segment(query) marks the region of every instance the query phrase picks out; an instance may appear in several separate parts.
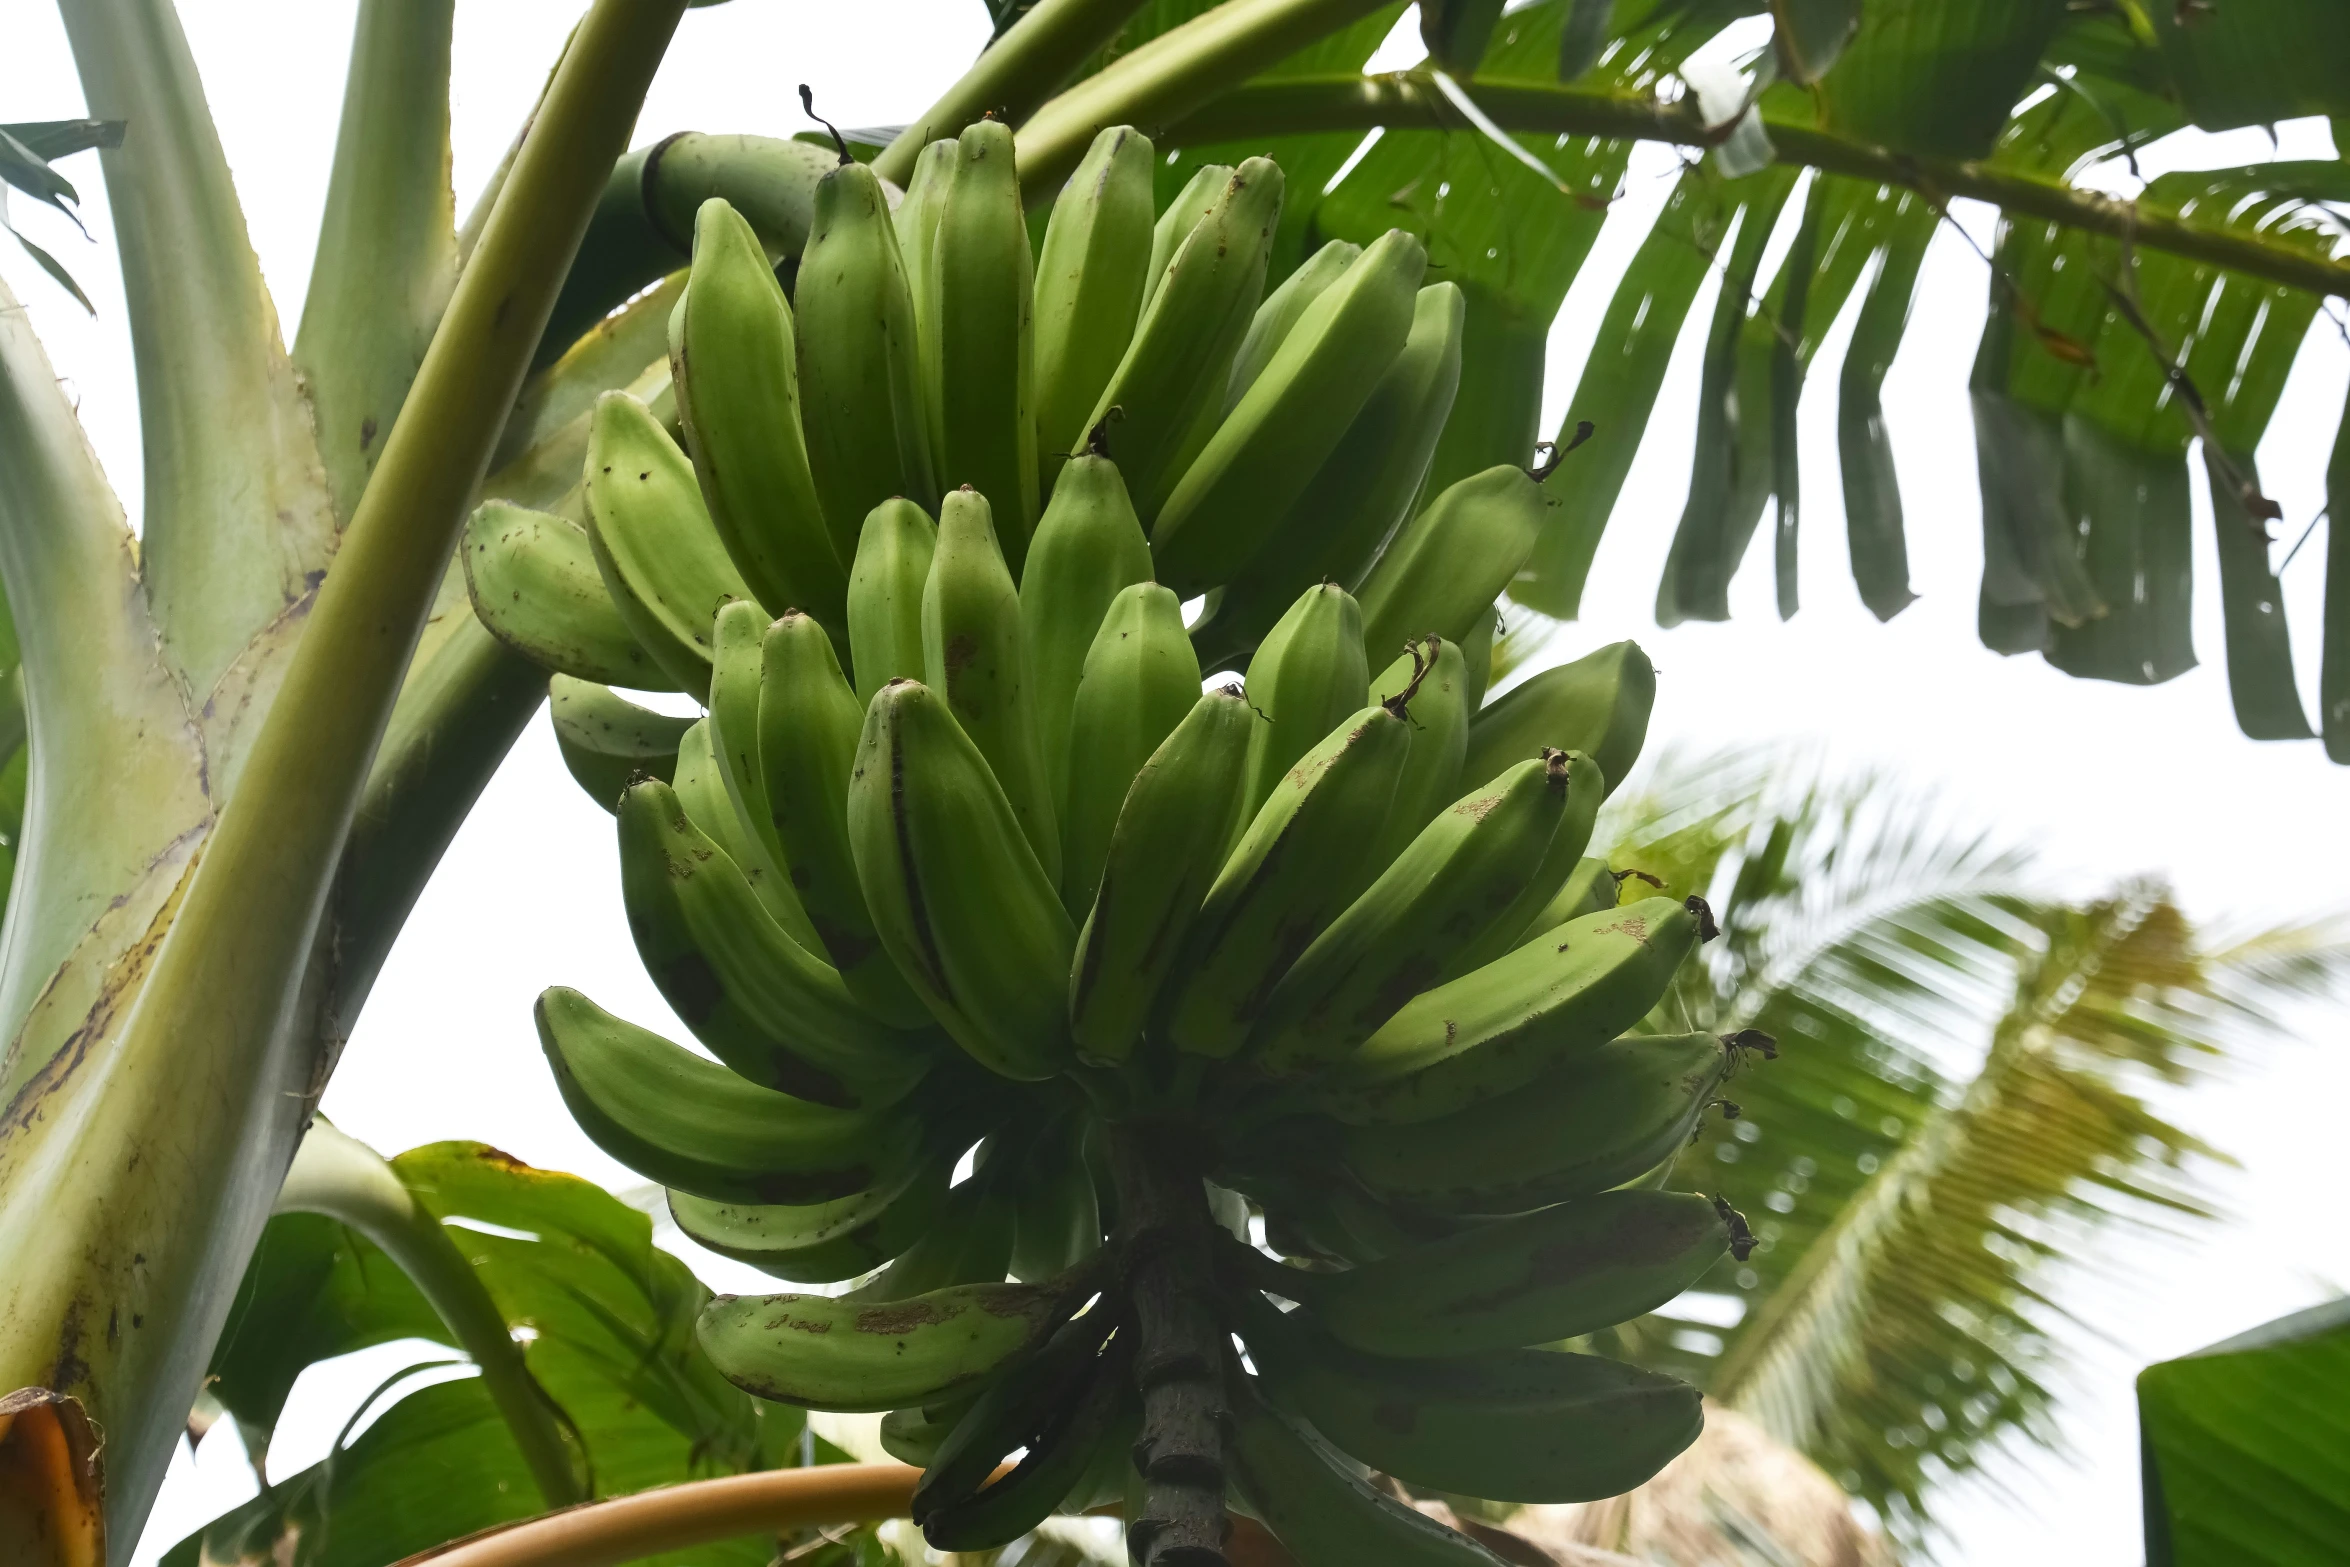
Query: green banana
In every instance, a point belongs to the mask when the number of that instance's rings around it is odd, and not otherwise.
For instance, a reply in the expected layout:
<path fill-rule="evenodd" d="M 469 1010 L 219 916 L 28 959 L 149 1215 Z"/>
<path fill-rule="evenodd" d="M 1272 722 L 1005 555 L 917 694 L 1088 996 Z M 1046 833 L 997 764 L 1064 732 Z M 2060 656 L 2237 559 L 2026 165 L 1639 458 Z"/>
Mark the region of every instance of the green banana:
<path fill-rule="evenodd" d="M 1290 768 L 1335 726 L 1360 707 L 1369 683 L 1358 607 L 1350 595 L 1330 583 L 1308 587 L 1258 647 L 1247 668 L 1246 695 L 1263 721 L 1252 734 L 1245 809 L 1252 817 Z"/>
<path fill-rule="evenodd" d="M 1413 726 L 1413 748 L 1381 841 L 1374 849 L 1374 859 L 1384 867 L 1457 795 L 1472 710 L 1468 703 L 1466 669 L 1457 645 L 1430 635 L 1413 646 L 1369 683 L 1369 700 L 1375 703 L 1396 699 L 1411 691 L 1408 717 Z"/>
<path fill-rule="evenodd" d="M 585 484 L 589 536 L 597 568 L 623 621 L 670 680 L 699 699 L 708 693 L 711 623 L 719 605 L 733 600 L 755 600 L 712 528 L 691 464 L 645 406 L 623 393 L 609 392 L 598 398 L 589 443 Z"/>
<path fill-rule="evenodd" d="M 1527 930 L 1546 929 L 1597 910 L 1616 907 L 1619 899 L 1621 877 L 1601 858 L 1588 856 L 1577 863 L 1552 899 L 1527 925 Z"/>
<path fill-rule="evenodd" d="M 1090 433 L 1117 407 L 1121 415 L 1109 433 L 1109 454 L 1117 460 L 1139 514 L 1147 526 L 1219 415 L 1231 366 L 1259 302 L 1282 198 L 1282 171 L 1267 159 L 1251 158 L 1228 178 L 1207 214 L 1177 248 L 1160 285 L 1149 295 L 1132 340 L 1084 424 Z"/>
<path fill-rule="evenodd" d="M 810 234 L 800 258 L 793 297 L 801 404 L 808 464 L 837 560 L 854 562 L 865 520 L 875 506 L 897 496 L 934 511 L 938 497 L 925 407 L 914 298 L 883 185 L 866 164 L 848 163 L 827 172 L 817 181 Z"/>
<path fill-rule="evenodd" d="M 994 1479 L 1005 1459 L 1020 1449 L 1041 1446 L 1039 1438 L 1065 1418 L 1105 1367 L 1103 1351 L 1115 1336 L 1115 1319 L 1109 1311 L 1095 1308 L 1060 1324 L 1035 1350 L 991 1380 L 967 1405 L 915 1486 L 909 1512 L 916 1523 L 924 1525 L 943 1508 L 967 1503 Z M 1128 1356 L 1121 1349 L 1111 1368 L 1122 1372 Z"/>
<path fill-rule="evenodd" d="M 963 129 L 939 211 L 932 276 L 934 337 L 927 374 L 940 399 L 938 476 L 942 492 L 969 485 L 987 498 L 1006 560 L 1017 570 L 1037 516 L 1038 478 L 1033 406 L 1032 258 L 1008 125 L 985 119 Z"/>
<path fill-rule="evenodd" d="M 751 886 L 762 909 L 805 951 L 821 959 L 825 949 L 786 875 L 769 859 L 761 839 L 743 819 L 726 784 L 710 736 L 707 718 L 693 722 L 680 738 L 672 784 L 687 818 L 722 850 Z"/>
<path fill-rule="evenodd" d="M 1101 1248 L 1103 1228 L 1092 1172 L 1083 1152 L 1087 1125 L 1082 1117 L 1071 1117 L 1038 1136 L 1024 1153 L 1019 1173 L 1014 1177 L 1015 1239 L 1010 1268 L 1012 1278 L 1032 1282 L 1053 1277 L 1075 1266 Z"/>
<path fill-rule="evenodd" d="M 598 804 L 615 813 L 623 789 L 638 775 L 673 779 L 680 739 L 694 720 L 661 714 L 624 700 L 605 686 L 558 673 L 549 680 L 549 712 L 561 756 L 569 773 Z"/>
<path fill-rule="evenodd" d="M 984 1168 L 949 1192 L 944 1211 L 931 1231 L 913 1244 L 873 1280 L 843 1298 L 870 1301 L 904 1300 L 952 1285 L 1001 1282 L 1007 1274 L 1014 1237 L 1014 1208 L 1003 1181 L 990 1179 Z"/>
<path fill-rule="evenodd" d="M 1038 735 L 1041 714 L 1030 677 L 1020 601 L 984 496 L 967 487 L 950 493 L 943 502 L 936 550 L 921 602 L 923 682 L 946 701 L 957 723 L 986 760 L 1049 881 L 1059 881 L 1060 841 Z"/>
<path fill-rule="evenodd" d="M 1145 307 L 1160 289 L 1176 254 L 1192 233 L 1208 218 L 1236 171 L 1233 165 L 1209 164 L 1198 167 L 1154 223 L 1145 277 Z"/>
<path fill-rule="evenodd" d="M 931 1016 L 881 947 L 858 878 L 847 835 L 845 802 L 865 712 L 840 669 L 831 640 L 811 617 L 792 611 L 768 628 L 762 644 L 757 716 L 758 770 L 764 782 L 768 809 L 795 892 L 821 944 L 851 995 L 878 1019 L 900 1029 L 928 1024 Z"/>
<path fill-rule="evenodd" d="M 1066 800 L 1070 713 L 1088 653 L 1112 601 L 1125 587 L 1151 579 L 1150 551 L 1117 466 L 1089 450 L 1070 458 L 1041 517 L 1020 577 L 1019 595 L 1042 764 L 1052 786 L 1057 819 Z"/>
<path fill-rule="evenodd" d="M 717 1371 L 755 1397 L 821 1410 L 884 1411 L 941 1400 L 1011 1365 L 1061 1323 L 1087 1297 L 1069 1282 L 1047 1285 L 1000 1283 L 953 1286 L 900 1302 L 871 1302 L 812 1295 L 716 1296 L 703 1308 L 697 1326 L 697 1339 Z"/>
<path fill-rule="evenodd" d="M 1138 582 L 1118 593 L 1100 624 L 1073 699 L 1066 767 L 1062 886 L 1065 906 L 1078 918 L 1092 908 L 1124 801 L 1138 771 L 1200 701 L 1200 672 L 1175 594 L 1153 582 Z"/>
<path fill-rule="evenodd" d="M 1412 637 L 1432 633 L 1457 642 L 1473 631 L 1531 554 L 1549 508 L 1559 504 L 1527 470 L 1504 463 L 1458 481 L 1436 496 L 1390 543 L 1359 588 L 1368 647 L 1379 653 Z"/>
<path fill-rule="evenodd" d="M 795 1283 L 832 1283 L 865 1275 L 901 1254 L 935 1227 L 945 1206 L 951 1166 L 935 1161 L 900 1181 L 835 1202 L 805 1206 L 721 1204 L 680 1192 L 669 1194 L 669 1208 L 679 1230 L 702 1247 Z"/>
<path fill-rule="evenodd" d="M 1501 631 L 1501 615 L 1497 609 L 1477 617 L 1471 632 L 1462 641 L 1463 654 L 1469 681 L 1471 713 L 1481 709 L 1491 684 L 1495 645 Z"/>
<path fill-rule="evenodd" d="M 1139 1399 L 1129 1383 L 1122 1334 L 1085 1381 L 1064 1400 L 1022 1445 L 1027 1449 L 1013 1470 L 970 1496 L 935 1504 L 919 1517 L 926 1541 L 935 1549 L 959 1553 L 996 1549 L 1029 1532 L 1069 1499 L 1083 1505 L 1111 1438 L 1124 1425 L 1134 1424 L 1139 1414 Z"/>
<path fill-rule="evenodd" d="M 1585 751 L 1600 767 L 1611 790 L 1621 785 L 1636 761 L 1645 738 L 1655 693 L 1654 667 L 1636 643 L 1625 641 L 1607 645 L 1576 661 L 1544 671 L 1516 687 L 1480 711 L 1471 728 L 1464 778 L 1471 783 L 1484 781 L 1510 765 L 1547 747 Z"/>
<path fill-rule="evenodd" d="M 1734 1066 L 1740 1047 L 1705 1033 L 1677 1035 L 1630 1035 L 1577 1055 L 1514 1093 L 1441 1118 L 1412 1125 L 1345 1127 L 1335 1150 L 1342 1165 L 1375 1195 L 1423 1209 L 1453 1213 L 1516 1213 L 1606 1190 L 1656 1167 L 1682 1147 Z"/>
<path fill-rule="evenodd" d="M 1273 1408 L 1249 1383 L 1227 1376 L 1236 1387 L 1229 1455 L 1239 1496 L 1302 1567 L 1501 1567 L 1500 1559 L 1480 1545 L 1381 1490 L 1316 1437 Z"/>
<path fill-rule="evenodd" d="M 1695 1439 L 1703 1425 L 1698 1390 L 1674 1378 L 1602 1357 L 1518 1348 L 1468 1358 L 1381 1360 L 1297 1335 L 1306 1342 L 1273 1350 L 1263 1356 L 1272 1390 L 1328 1440 L 1351 1456 L 1412 1486 L 1515 1502 L 1565 1502 L 1619 1495 L 1650 1478 Z"/>
<path fill-rule="evenodd" d="M 920 375 L 924 430 L 935 482 L 942 456 L 940 390 L 935 377 L 937 342 L 937 236 L 946 190 L 956 164 L 958 145 L 954 139 L 941 139 L 927 144 L 920 153 L 893 220 L 916 326 L 916 357 Z"/>
<path fill-rule="evenodd" d="M 1582 1054 L 1631 1027 L 1663 997 L 1681 961 L 1711 927 L 1710 911 L 1694 896 L 1684 904 L 1662 897 L 1595 914 L 1539 934 L 1496 962 L 1415 997 L 1325 1078 L 1312 1095 L 1322 1110 L 1348 1124 L 1372 1125 L 1430 1120 L 1522 1088 L 1562 1058 Z"/>
<path fill-rule="evenodd" d="M 1237 353 L 1227 385 L 1223 411 L 1228 415 L 1258 378 L 1311 305 L 1362 255 L 1362 247 L 1345 241 L 1330 241 L 1319 248 L 1266 297 L 1256 310 L 1248 333 Z"/>
<path fill-rule="evenodd" d="M 1151 272 L 1153 149 L 1150 139 L 1127 125 L 1102 129 L 1055 202 L 1037 261 L 1033 304 L 1036 419 L 1035 442 L 1041 465 L 1040 480 L 1057 488 L 1060 455 L 1083 451 L 1088 432 L 1084 422 L 1132 339 Z"/>
<path fill-rule="evenodd" d="M 1069 1056 L 1068 1024 L 1060 1000 L 1076 936 L 1050 879 L 1030 848 L 1008 800 L 985 761 L 938 695 L 918 682 L 898 681 L 879 692 L 868 712 L 849 791 L 847 822 L 861 887 L 884 948 L 947 1031 L 975 1058 L 1003 1077 L 1038 1080 L 1057 1075 Z"/>
<path fill-rule="evenodd" d="M 767 604 L 803 608 L 832 628 L 842 625 L 847 556 L 834 548 L 814 486 L 802 432 L 793 317 L 762 244 L 747 222 L 725 199 L 711 196 L 696 213 L 692 274 L 669 325 L 672 384 L 700 488 L 719 536 L 752 593 Z"/>
<path fill-rule="evenodd" d="M 1301 1275 L 1303 1286 L 1289 1285 L 1314 1322 L 1339 1342 L 1365 1353 L 1406 1358 L 1465 1355 L 1569 1339 L 1645 1315 L 1695 1283 L 1728 1249 L 1729 1229 L 1710 1198 L 1686 1192 L 1610 1191 L 1485 1224 L 1345 1272 Z"/>
<path fill-rule="evenodd" d="M 1432 982 L 1444 982 L 1482 967 L 1506 954 L 1535 932 L 1552 928 L 1589 911 L 1578 902 L 1551 917 L 1546 913 L 1565 882 L 1573 876 L 1587 848 L 1599 806 L 1607 790 L 1602 770 L 1581 752 L 1544 751 L 1543 758 L 1563 757 L 1566 779 L 1566 809 L 1546 849 L 1542 851 L 1516 899 L 1489 923 L 1484 933 L 1453 954 L 1436 973 Z M 1502 775 L 1506 779 L 1526 764 L 1516 764 Z"/>
<path fill-rule="evenodd" d="M 1367 706 L 1339 725 L 1278 781 L 1205 896 L 1188 946 L 1185 976 L 1169 1014 L 1168 1036 L 1185 1053 L 1214 1058 L 1233 1056 L 1262 1016 L 1272 988 L 1293 963 L 1378 872 L 1364 848 L 1380 836 L 1412 739 L 1400 704 Z"/>
<path fill-rule="evenodd" d="M 797 882 L 776 827 L 762 767 L 759 718 L 763 683 L 763 643 L 770 622 L 759 606 L 738 602 L 723 605 L 714 619 L 712 677 L 706 704 L 710 747 L 722 783 L 738 819 L 756 839 L 768 865 L 788 884 Z"/>
<path fill-rule="evenodd" d="M 806 1205 L 854 1195 L 884 1182 L 922 1158 L 931 1129 L 910 1105 L 878 1113 L 843 1110 L 809 1103 L 753 1084 L 723 1066 L 604 1011 L 575 990 L 556 986 L 542 993 L 533 1010 L 541 1042 L 567 1108 L 592 1141 L 622 1164 L 666 1186 L 720 1202 Z"/>
<path fill-rule="evenodd" d="M 1404 346 L 1322 466 L 1246 567 L 1224 587 L 1212 613 L 1196 633 L 1204 661 L 1221 667 L 1248 653 L 1307 584 L 1328 579 L 1352 591 L 1407 513 L 1421 488 L 1459 383 L 1464 307 L 1459 287 L 1445 282 L 1420 289 Z"/>
<path fill-rule="evenodd" d="M 937 528 L 921 507 L 906 499 L 890 499 L 877 506 L 864 521 L 848 589 L 846 618 L 852 669 L 860 706 L 894 678 L 920 678 L 923 672 L 921 607 L 936 548 Z"/>
<path fill-rule="evenodd" d="M 1259 722 L 1236 687 L 1221 687 L 1205 693 L 1139 771 L 1128 789 L 1112 831 L 1097 893 L 1077 944 L 1069 978 L 1068 1017 L 1079 1058 L 1104 1064 L 1122 1061 L 1131 1053 L 1157 994 L 1182 952 L 1206 892 L 1223 863 L 1240 818 L 1250 733 Z"/>
<path fill-rule="evenodd" d="M 675 682 L 639 642 L 603 582 L 586 531 L 565 518 L 491 500 L 478 507 L 468 520 L 459 552 L 477 618 L 501 642 L 541 667 L 583 680 L 642 689 L 673 689 Z"/>
<path fill-rule="evenodd" d="M 639 953 L 663 998 L 713 1054 L 747 1079 L 811 1102 L 850 1108 L 878 1108 L 904 1098 L 938 1058 L 917 1036 L 881 1025 L 859 1007 L 834 969 L 799 946 L 767 917 L 734 862 L 688 820 L 670 786 L 649 778 L 631 786 L 620 804 L 619 827 L 624 904 Z"/>
<path fill-rule="evenodd" d="M 1512 906 L 1566 815 L 1569 796 L 1567 760 L 1554 751 L 1547 760 L 1525 763 L 1440 813 L 1350 906 L 1320 935 L 1275 987 L 1256 1026 L 1254 1060 L 1275 1077 L 1309 1073 L 1355 1049 L 1441 972 L 1451 954 L 1478 937 Z"/>
<path fill-rule="evenodd" d="M 1402 349 L 1411 326 L 1427 257 L 1418 238 L 1393 229 L 1373 244 L 1305 312 L 1256 380 L 1191 461 L 1152 521 L 1152 545 L 1160 579 L 1187 597 L 1229 580 L 1245 567 L 1338 444 Z"/>

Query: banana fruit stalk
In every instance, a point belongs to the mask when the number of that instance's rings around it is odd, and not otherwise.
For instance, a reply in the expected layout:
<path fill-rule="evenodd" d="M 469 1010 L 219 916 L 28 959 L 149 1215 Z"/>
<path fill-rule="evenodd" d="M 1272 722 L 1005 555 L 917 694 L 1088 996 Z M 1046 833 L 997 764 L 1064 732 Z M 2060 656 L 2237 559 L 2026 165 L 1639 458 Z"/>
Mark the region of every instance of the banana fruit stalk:
<path fill-rule="evenodd" d="M 1728 1201 L 1668 1190 L 1696 1123 L 1767 1038 L 1676 1033 L 1676 975 L 1713 920 L 1697 898 L 1621 897 L 1592 840 L 1599 802 L 1635 768 L 1654 697 L 1653 669 L 1628 642 L 1536 675 L 1487 703 L 1500 603 L 1549 512 L 1540 472 L 1503 465 L 1421 495 L 1459 390 L 1465 302 L 1406 234 L 1321 246 L 1266 295 L 1284 176 L 1268 159 L 1204 168 L 1156 214 L 1152 144 L 1127 126 L 1102 129 L 1032 246 L 1008 129 L 987 120 L 923 151 L 899 206 L 867 167 L 826 172 L 789 301 L 758 238 L 722 200 L 701 207 L 691 269 L 632 310 L 631 341 L 669 327 L 670 357 L 570 419 L 465 530 L 465 581 L 484 626 L 550 672 L 551 720 L 567 767 L 615 819 L 624 905 L 645 969 L 700 1048 L 688 1050 L 557 987 L 535 1009 L 543 1051 L 567 1106 L 600 1148 L 659 1183 L 684 1234 L 810 1292 L 712 1300 L 697 1328 L 714 1365 L 760 1397 L 882 1415 L 884 1446 L 925 1468 L 914 1512 L 939 1550 L 994 1551 L 1055 1512 L 1121 1504 L 1139 1557 L 1176 1559 L 1217 1539 L 1230 1487 L 1305 1567 L 1492 1563 L 1493 1556 L 1361 1478 L 1516 1501 L 1595 1497 L 1637 1485 L 1696 1434 L 1697 1395 L 1671 1379 L 1554 1347 L 1649 1311 L 1754 1239 Z M 655 714 L 613 687 L 690 692 L 703 716 Z"/>

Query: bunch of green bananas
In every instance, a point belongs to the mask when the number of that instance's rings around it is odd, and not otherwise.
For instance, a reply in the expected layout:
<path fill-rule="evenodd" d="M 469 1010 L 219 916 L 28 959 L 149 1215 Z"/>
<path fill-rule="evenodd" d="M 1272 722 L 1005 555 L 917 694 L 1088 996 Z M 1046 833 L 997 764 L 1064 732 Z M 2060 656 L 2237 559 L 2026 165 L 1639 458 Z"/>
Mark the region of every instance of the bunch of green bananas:
<path fill-rule="evenodd" d="M 925 1469 L 915 1514 L 942 1550 L 1002 1545 L 1055 1509 L 1124 1502 L 1139 1561 L 1217 1561 L 1227 1490 L 1308 1565 L 1491 1561 L 1364 1477 L 1509 1501 L 1590 1499 L 1637 1485 L 1695 1436 L 1698 1396 L 1673 1380 L 1556 1346 L 1659 1306 L 1751 1237 L 1727 1205 L 1655 1182 L 1753 1040 L 1636 1032 L 1712 920 L 1699 898 L 1618 902 L 1616 875 L 1585 854 L 1598 804 L 1639 753 L 1654 687 L 1646 658 L 1620 643 L 1484 702 L 1497 603 L 1544 522 L 1543 474 L 1505 465 L 1420 495 L 1459 374 L 1462 303 L 1407 234 L 1327 247 L 1265 292 L 1283 179 L 1267 160 L 1206 170 L 1159 215 L 1147 139 L 1107 129 L 1060 196 L 1033 258 L 1007 131 L 990 121 L 928 148 L 902 201 L 853 162 L 826 176 L 789 302 L 756 235 L 722 200 L 706 204 L 669 328 L 669 391 L 652 405 L 612 392 L 596 406 L 572 516 L 483 506 L 464 544 L 476 611 L 495 633 L 551 668 L 555 731 L 579 781 L 617 813 L 627 917 L 648 969 L 704 1056 L 551 988 L 536 1021 L 564 1099 L 602 1148 L 665 1186 L 687 1235 L 786 1280 L 854 1289 L 714 1300 L 699 1327 L 714 1363 L 754 1394 L 828 1410 L 885 1411 L 884 1442 Z M 626 701 L 612 685 L 690 691 L 707 716 L 673 720 Z"/>

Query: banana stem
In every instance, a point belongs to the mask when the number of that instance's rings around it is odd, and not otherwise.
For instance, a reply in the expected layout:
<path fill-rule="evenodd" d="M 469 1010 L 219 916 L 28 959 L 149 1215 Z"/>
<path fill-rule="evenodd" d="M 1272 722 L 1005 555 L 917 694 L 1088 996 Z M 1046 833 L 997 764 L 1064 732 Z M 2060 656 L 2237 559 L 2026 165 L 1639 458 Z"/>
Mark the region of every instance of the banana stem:
<path fill-rule="evenodd" d="M 277 1201 L 277 1212 L 317 1213 L 352 1227 L 383 1250 L 424 1295 L 458 1344 L 478 1365 L 484 1387 L 507 1424 L 549 1508 L 562 1508 L 588 1498 L 550 1400 L 533 1377 L 502 1313 L 444 1226 L 418 1202 L 388 1163 L 370 1148 L 321 1119 L 314 1122 L 297 1152 Z"/>
<path fill-rule="evenodd" d="M 1041 107 L 1019 131 L 1016 147 L 1024 199 L 1034 204 L 1054 197 L 1097 133 L 1110 125 L 1131 124 L 1154 136 L 1216 95 L 1227 84 L 1243 80 L 1310 43 L 1375 11 L 1382 0 L 1228 0 L 1138 47 Z"/>
<path fill-rule="evenodd" d="M 931 140 L 954 135 L 990 111 L 1012 124 L 1025 119 L 1091 55 L 1111 42 L 1131 16 L 1141 8 L 1142 0 L 1041 0 L 1011 28 L 991 43 L 964 75 L 872 161 L 876 174 L 902 187 L 911 176 L 920 150 Z"/>
<path fill-rule="evenodd" d="M 1111 1129 L 1109 1153 L 1121 1214 L 1125 1284 L 1138 1340 L 1133 1371 L 1143 1399 L 1143 1424 L 1134 1453 L 1143 1482 L 1141 1512 L 1129 1522 L 1129 1550 L 1137 1567 L 1226 1567 L 1230 1525 L 1225 1506 L 1225 1435 L 1230 1423 L 1223 1387 L 1224 1338 L 1213 1296 L 1212 1222 L 1200 1173 L 1176 1140 L 1159 1127 L 1131 1122 Z"/>
<path fill-rule="evenodd" d="M 547 1515 L 408 1557 L 394 1567 L 613 1567 L 652 1555 L 791 1528 L 873 1522 L 907 1515 L 918 1470 L 900 1464 L 829 1465 L 768 1471 L 693 1482 L 632 1494 Z"/>

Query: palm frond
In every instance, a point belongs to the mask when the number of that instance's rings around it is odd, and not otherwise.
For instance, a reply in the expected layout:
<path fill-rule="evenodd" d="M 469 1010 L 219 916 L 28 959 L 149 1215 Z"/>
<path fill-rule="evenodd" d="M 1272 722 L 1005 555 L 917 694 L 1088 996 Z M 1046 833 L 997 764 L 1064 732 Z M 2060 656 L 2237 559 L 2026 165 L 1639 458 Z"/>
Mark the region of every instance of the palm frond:
<path fill-rule="evenodd" d="M 1759 1246 L 1744 1264 L 1727 1261 L 1690 1296 L 1616 1334 L 1615 1350 L 1693 1379 L 1823 1465 L 1913 1546 L 1931 1539 L 1931 1489 L 2009 1438 L 2052 1442 L 2053 1344 L 2073 1324 L 2052 1296 L 2060 1267 L 2117 1222 L 2158 1225 L 2206 1216 L 2196 1165 L 2219 1155 L 2149 1105 L 2152 1084 L 2184 1081 L 2273 1020 L 2283 1001 L 2322 989 L 2350 968 L 2340 928 L 2323 922 L 2236 937 L 2207 951 L 2159 884 L 2134 884 L 2099 902 L 2074 907 L 2035 887 L 2030 858 L 1877 777 L 1826 779 L 1812 762 L 1747 755 L 1663 762 L 1647 795 L 1610 806 L 1611 864 L 1669 866 L 1675 890 L 1705 890 L 1723 909 L 1724 937 L 1655 1026 L 1760 1027 L 1779 1037 L 1780 1059 L 1747 1070 L 1728 1087 L 1736 1117 L 1710 1123 L 1676 1165 L 1674 1182 L 1723 1192 L 1751 1212 Z"/>

